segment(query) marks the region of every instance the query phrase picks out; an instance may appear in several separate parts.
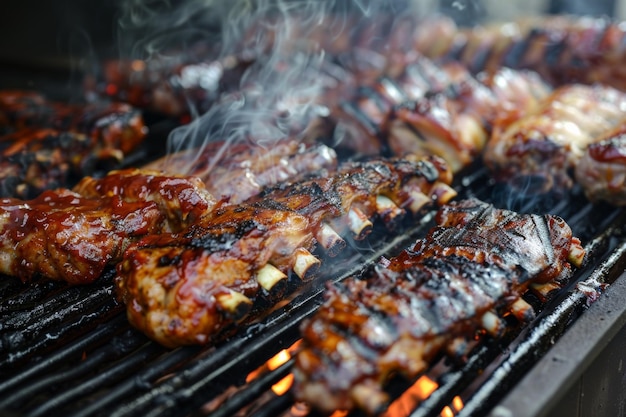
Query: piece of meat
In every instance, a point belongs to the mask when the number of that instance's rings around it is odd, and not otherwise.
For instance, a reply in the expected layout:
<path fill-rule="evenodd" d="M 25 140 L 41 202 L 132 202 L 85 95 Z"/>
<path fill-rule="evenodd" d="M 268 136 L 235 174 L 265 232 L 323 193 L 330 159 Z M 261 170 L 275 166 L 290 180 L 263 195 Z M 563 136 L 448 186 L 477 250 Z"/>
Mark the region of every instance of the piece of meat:
<path fill-rule="evenodd" d="M 86 178 L 73 191 L 65 189 L 48 190 L 32 200 L 20 200 L 13 198 L 0 199 L 0 272 L 17 277 L 25 281 L 38 277 L 61 280 L 74 284 L 90 283 L 99 277 L 107 266 L 116 265 L 129 243 L 145 235 L 179 230 L 202 216 L 214 206 L 215 201 L 199 180 L 191 178 L 159 176 L 152 172 L 122 171 L 112 173 L 102 179 Z"/>
<path fill-rule="evenodd" d="M 26 198 L 33 198 L 44 190 L 57 188 L 74 182 L 80 167 L 75 164 L 82 162 L 81 158 L 73 160 L 67 156 L 76 155 L 89 155 L 90 139 L 83 134 L 68 132 L 62 132 L 52 129 L 32 129 L 26 128 L 0 138 L 0 196 Z"/>
<path fill-rule="evenodd" d="M 110 148 L 119 149 L 122 153 L 127 153 L 136 148 L 146 134 L 146 129 L 140 111 L 124 103 L 103 101 L 73 104 L 47 100 L 44 96 L 32 91 L 6 90 L 0 90 L 0 124 L 12 130 L 19 130 L 25 128 L 49 128 L 64 132 L 72 132 L 84 134 L 104 148 Z"/>
<path fill-rule="evenodd" d="M 156 169 L 171 173 L 175 173 L 198 177 L 204 182 L 209 192 L 217 198 L 227 199 L 231 204 L 239 203 L 261 192 L 264 188 L 286 181 L 293 182 L 323 169 L 334 170 L 337 164 L 337 156 L 333 148 L 320 144 L 308 145 L 295 140 L 281 140 L 269 146 L 250 143 L 230 143 L 222 141 L 212 142 L 201 148 L 175 153 L 146 165 L 145 169 Z"/>
<path fill-rule="evenodd" d="M 558 86 L 573 83 L 595 84 L 602 83 L 626 91 L 626 75 L 621 65 L 625 51 L 626 32 L 623 22 L 600 17 L 559 15 L 524 17 L 513 21 L 497 22 L 465 28 L 458 27 L 447 18 L 432 19 L 424 29 L 417 28 L 415 33 L 416 49 L 425 55 L 440 62 L 461 62 L 473 73 L 484 71 L 492 73 L 503 67 L 534 70 L 552 85 Z M 434 33 L 438 38 L 433 40 Z"/>
<path fill-rule="evenodd" d="M 385 76 L 378 79 L 376 83 L 359 87 L 353 97 L 340 103 L 330 117 L 336 122 L 335 137 L 338 147 L 350 149 L 358 154 L 366 155 L 388 153 L 399 157 L 434 154 L 444 158 L 455 172 L 475 161 L 482 151 L 491 132 L 496 125 L 501 128 L 538 107 L 540 101 L 548 95 L 551 89 L 537 74 L 527 71 L 517 71 L 504 68 L 493 74 L 480 74 L 476 78 L 459 63 L 436 64 L 425 57 L 417 55 L 396 78 Z"/>
<path fill-rule="evenodd" d="M 619 124 L 623 119 L 626 106 L 626 94 L 607 86 L 598 85 L 590 86 L 575 84 L 558 88 L 541 105 L 538 110 L 522 118 L 505 128 L 495 130 L 485 149 L 484 160 L 487 166 L 494 171 L 495 177 L 529 193 L 561 192 L 573 185 L 573 171 L 586 151 L 587 147 L 596 141 L 604 134 Z"/>
<path fill-rule="evenodd" d="M 600 137 L 597 142 L 590 144 L 575 167 L 575 179 L 582 187 L 587 197 L 592 201 L 605 201 L 611 204 L 621 206 L 626 205 L 626 120 L 622 120 L 618 126 Z"/>
<path fill-rule="evenodd" d="M 390 377 L 399 373 L 412 380 L 425 371 L 437 356 L 453 346 L 453 341 L 473 337 L 483 329 L 496 337 L 504 328 L 494 313 L 516 310 L 516 316 L 523 319 L 532 308 L 519 299 L 531 283 L 566 279 L 571 271 L 570 261 L 579 267 L 585 252 L 566 223 L 556 216 L 525 215 L 498 209 L 477 200 L 465 200 L 442 207 L 436 217 L 437 225 L 411 248 L 375 268 L 372 273 L 362 278 L 354 278 L 329 286 L 324 303 L 316 313 L 302 325 L 302 348 L 295 358 L 295 397 L 324 412 L 361 408 L 371 415 L 383 411 L 389 399 L 383 388 Z"/>
<path fill-rule="evenodd" d="M 419 99 L 406 102 L 396 107 L 390 118 L 388 144 L 394 154 L 400 156 L 410 154 L 435 154 L 445 158 L 454 173 L 474 162 L 482 152 L 493 129 L 497 128 L 502 129 L 513 121 L 538 107 L 540 101 L 548 95 L 550 88 L 537 76 L 531 73 L 511 70 L 505 68 L 490 76 L 482 74 L 477 80 L 467 72 L 457 71 L 461 75 L 444 90 L 427 95 Z"/>
<path fill-rule="evenodd" d="M 459 65 L 450 64 L 441 66 L 424 57 L 418 55 L 413 57 L 411 62 L 407 62 L 402 72 L 393 77 L 384 74 L 374 81 L 366 82 L 357 78 L 359 85 L 353 96 L 341 97 L 338 105 L 333 107 L 331 111 L 331 117 L 336 124 L 335 132 L 335 139 L 338 147 L 348 149 L 361 155 L 379 155 L 391 147 L 392 152 L 398 151 L 388 142 L 390 118 L 395 107 L 406 102 L 423 99 L 428 95 L 440 93 L 453 85 L 472 76 Z M 395 153 L 396 156 L 403 156 L 409 152 Z"/>
<path fill-rule="evenodd" d="M 73 105 L 48 101 L 37 93 L 16 91 L 0 91 L 0 125 L 5 124 L 7 134 L 0 136 L 0 196 L 27 198 L 33 198 L 43 190 L 71 186 L 86 175 L 91 175 L 117 167 L 128 154 L 137 148 L 147 134 L 141 113 L 127 105 L 116 103 L 97 103 L 82 105 Z"/>
<path fill-rule="evenodd" d="M 119 265 L 116 280 L 118 294 L 127 306 L 127 315 L 133 325 L 165 346 L 212 343 L 241 320 L 248 318 L 251 311 L 261 313 L 253 308 L 258 298 L 272 298 L 277 287 L 293 273 L 303 281 L 314 277 L 321 261 L 311 253 L 317 243 L 332 257 L 345 247 L 347 238 L 363 239 L 371 229 L 372 222 L 379 217 L 392 226 L 407 210 L 417 214 L 424 205 L 449 201 L 456 193 L 448 186 L 452 176 L 441 159 L 431 158 L 416 162 L 396 160 L 349 163 L 328 177 L 324 172 L 316 178 L 278 186 L 241 204 L 220 204 L 186 231 L 145 237 L 129 247 Z"/>
<path fill-rule="evenodd" d="M 143 169 L 124 169 L 110 172 L 102 178 L 87 177 L 81 180 L 72 190 L 83 197 L 94 199 L 118 196 L 125 202 L 134 203 L 156 203 L 163 221 L 158 232 L 177 232 L 186 228 L 208 213 L 218 201 L 207 189 L 199 177 L 167 174 L 162 171 Z"/>

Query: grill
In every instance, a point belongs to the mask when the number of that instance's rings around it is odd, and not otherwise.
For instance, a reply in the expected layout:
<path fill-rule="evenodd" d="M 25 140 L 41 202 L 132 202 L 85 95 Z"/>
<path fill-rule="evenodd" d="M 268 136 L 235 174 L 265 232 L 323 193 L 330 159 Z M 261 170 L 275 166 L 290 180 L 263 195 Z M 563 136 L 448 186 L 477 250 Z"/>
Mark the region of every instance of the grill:
<path fill-rule="evenodd" d="M 93 285 L 82 287 L 68 287 L 58 282 L 42 282 L 26 287 L 14 279 L 4 279 L 1 288 L 2 335 L 0 341 L 0 409 L 3 415 L 22 415 L 121 416 L 253 415 L 257 416 L 306 415 L 288 391 L 282 395 L 275 394 L 270 388 L 289 374 L 293 359 L 246 382 L 246 378 L 283 349 L 287 349 L 298 340 L 298 326 L 322 302 L 323 280 L 339 280 L 362 271 L 384 254 L 395 253 L 425 232 L 429 224 L 427 216 L 421 224 L 408 225 L 406 232 L 369 250 L 365 256 L 354 250 L 347 264 L 356 266 L 340 271 L 322 271 L 321 278 L 297 293 L 292 300 L 213 348 L 187 347 L 169 351 L 148 340 L 127 324 L 121 305 L 114 300 L 110 272 Z M 549 211 L 563 216 L 582 239 L 589 254 L 587 265 L 575 275 L 569 287 L 545 304 L 527 294 L 526 299 L 540 312 L 532 323 L 522 329 L 512 328 L 503 339 L 481 341 L 463 364 L 448 363 L 443 358 L 428 375 L 440 386 L 425 400 L 412 406 L 404 415 L 419 416 L 437 415 L 460 394 L 465 405 L 458 415 L 526 415 L 528 404 L 545 403 L 543 407 L 558 404 L 559 397 L 566 398 L 567 390 L 618 332 L 626 320 L 623 299 L 626 279 L 621 275 L 626 263 L 626 244 L 622 235 L 626 214 L 620 209 L 590 204 L 575 194 L 553 206 L 550 201 L 518 203 L 520 211 Z M 457 186 L 465 196 L 475 196 L 501 204 L 503 192 L 489 183 L 486 171 L 479 167 L 465 175 Z M 389 389 L 401 402 L 412 396 L 409 381 L 391 381 Z M 620 393 L 612 407 L 624 407 L 624 381 L 622 377 L 611 388 Z M 535 386 L 540 380 L 551 389 L 544 391 Z M 519 384 L 520 379 L 534 365 L 533 371 Z M 548 408 L 532 412 L 538 416 Z"/>
<path fill-rule="evenodd" d="M 299 325 L 316 310 L 323 300 L 324 284 L 364 272 L 382 256 L 394 255 L 427 232 L 434 213 L 429 213 L 421 221 L 407 222 L 400 236 L 388 236 L 385 230 L 375 228 L 370 239 L 341 255 L 340 262 L 325 262 L 318 279 L 295 291 L 289 300 L 213 347 L 186 347 L 168 351 L 129 326 L 122 305 L 114 299 L 111 269 L 91 286 L 71 287 L 59 282 L 39 282 L 26 286 L 12 277 L 3 277 L 0 286 L 0 414 L 7 417 L 60 415 L 75 416 L 317 416 L 303 405 L 295 403 L 290 390 L 277 394 L 275 386 L 290 375 L 294 360 L 287 355 L 276 368 L 269 359 L 297 349 Z M 568 286 L 545 302 L 528 293 L 524 297 L 538 312 L 536 319 L 522 327 L 511 326 L 502 339 L 481 338 L 463 363 L 441 358 L 425 376 L 437 386 L 424 400 L 416 401 L 419 381 L 391 380 L 388 389 L 395 401 L 389 408 L 398 416 L 441 416 L 442 410 L 461 416 L 491 415 L 495 417 L 557 415 L 623 415 L 626 407 L 626 381 L 622 365 L 626 357 L 621 348 L 626 338 L 626 245 L 626 211 L 605 205 L 588 203 L 577 188 L 570 195 L 522 201 L 492 182 L 485 168 L 477 165 L 458 175 L 454 187 L 462 197 L 476 197 L 516 211 L 560 214 L 584 243 L 589 256 L 584 267 L 575 274 Z M 149 118 L 151 135 L 146 142 L 162 144 L 174 121 Z M 2 84 L 31 85 L 14 65 Z M 155 147 L 140 150 L 127 164 L 152 158 Z M 44 78 L 45 87 L 63 96 L 65 87 Z M 458 397 L 463 407 L 454 404 Z"/>

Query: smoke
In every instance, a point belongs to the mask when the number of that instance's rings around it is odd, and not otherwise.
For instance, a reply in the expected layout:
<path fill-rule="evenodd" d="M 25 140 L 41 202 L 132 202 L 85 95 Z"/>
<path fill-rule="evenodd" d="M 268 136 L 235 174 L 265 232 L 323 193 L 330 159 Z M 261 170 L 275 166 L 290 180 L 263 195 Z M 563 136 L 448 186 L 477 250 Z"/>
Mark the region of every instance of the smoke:
<path fill-rule="evenodd" d="M 172 0 L 125 0 L 120 21 L 120 49 L 127 56 L 144 59 L 167 59 L 180 60 L 180 54 L 194 53 L 197 42 L 211 46 L 209 51 L 203 50 L 205 62 L 239 62 L 250 58 L 252 63 L 241 76 L 240 83 L 204 113 L 196 112 L 192 122 L 175 130 L 169 137 L 168 153 L 197 148 L 195 155 L 201 155 L 203 146 L 219 139 L 227 144 L 245 141 L 266 148 L 282 138 L 301 136 L 312 120 L 329 112 L 319 99 L 323 94 L 344 88 L 347 83 L 331 74 L 340 72 L 332 68 L 338 64 L 332 60 L 336 48 L 351 48 L 353 31 L 368 32 L 370 25 L 380 25 L 379 16 L 394 16 L 409 12 L 415 14 L 432 12 L 433 1 L 410 2 L 403 0 L 332 0 L 328 1 L 308 0 L 237 0 L 233 1 L 207 0 L 176 1 Z M 368 48 L 367 42 L 381 41 L 362 37 L 358 38 L 360 48 Z M 181 84 L 184 80 L 172 80 Z M 393 23 L 386 19 L 385 24 Z"/>

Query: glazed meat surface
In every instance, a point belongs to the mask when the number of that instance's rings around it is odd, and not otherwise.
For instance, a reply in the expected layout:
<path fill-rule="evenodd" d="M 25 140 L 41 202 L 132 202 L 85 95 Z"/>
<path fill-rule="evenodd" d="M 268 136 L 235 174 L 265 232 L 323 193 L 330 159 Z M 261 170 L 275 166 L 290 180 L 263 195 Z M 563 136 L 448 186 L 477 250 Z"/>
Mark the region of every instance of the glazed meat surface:
<path fill-rule="evenodd" d="M 5 134 L 0 137 L 0 196 L 27 198 L 33 198 L 43 190 L 71 186 L 84 176 L 119 166 L 123 159 L 139 145 L 147 134 L 141 114 L 128 105 L 115 103 L 97 103 L 81 105 L 73 105 L 51 102 L 36 93 L 13 91 L 0 91 L 0 126 L 4 125 Z"/>
<path fill-rule="evenodd" d="M 556 216 L 524 215 L 498 209 L 477 200 L 463 200 L 441 208 L 436 217 L 437 225 L 411 248 L 381 264 L 362 279 L 352 278 L 330 286 L 324 303 L 316 313 L 302 325 L 303 349 L 297 354 L 295 370 L 295 397 L 325 412 L 340 409 L 360 408 L 372 414 L 382 411 L 389 399 L 383 386 L 391 375 L 399 373 L 412 380 L 424 372 L 432 361 L 458 338 L 471 338 L 483 328 L 494 336 L 501 332 L 503 324 L 493 313 L 516 310 L 515 317 L 526 318 L 531 307 L 519 299 L 531 283 L 563 280 L 571 274 L 571 263 L 581 265 L 584 251 L 566 223 Z"/>
<path fill-rule="evenodd" d="M 530 192 L 541 193 L 551 191 L 560 191 L 570 188 L 573 184 L 572 172 L 579 162 L 589 146 L 619 124 L 623 118 L 623 112 L 626 107 L 626 95 L 610 87 L 598 85 L 592 86 L 574 84 L 558 88 L 542 104 L 538 110 L 518 120 L 507 128 L 495 131 L 487 145 L 484 156 L 485 164 L 493 170 L 497 179 L 507 181 L 516 187 Z"/>
<path fill-rule="evenodd" d="M 101 179 L 85 178 L 73 191 L 65 189 L 47 190 L 33 200 L 22 200 L 11 198 L 0 199 L 0 234 L 2 241 L 0 248 L 0 271 L 26 281 L 36 277 L 64 280 L 72 284 L 82 284 L 91 282 L 99 277 L 105 268 L 118 262 L 129 243 L 145 235 L 179 230 L 212 208 L 215 202 L 199 180 L 180 177 L 166 177 L 134 170 L 114 172 Z"/>
<path fill-rule="evenodd" d="M 205 184 L 210 193 L 216 197 L 227 199 L 230 203 L 237 204 L 261 192 L 264 188 L 283 182 L 293 182 L 324 169 L 335 170 L 337 163 L 337 155 L 333 149 L 321 144 L 306 145 L 295 140 L 282 140 L 270 147 L 254 144 L 234 143 L 219 141 L 210 143 L 199 151 L 194 150 L 175 153 L 167 157 L 148 164 L 146 169 L 157 169 L 173 173 L 188 175 L 200 178 Z"/>
<path fill-rule="evenodd" d="M 515 71 L 505 68 L 490 76 L 483 74 L 477 79 L 466 72 L 442 91 L 430 93 L 419 99 L 407 101 L 397 106 L 389 119 L 389 146 L 394 154 L 400 156 L 410 154 L 435 154 L 444 158 L 455 172 L 469 165 L 481 154 L 492 131 L 496 128 L 502 128 L 518 118 L 536 109 L 541 101 L 549 94 L 550 89 L 536 74 L 520 71 Z"/>
<path fill-rule="evenodd" d="M 604 201 L 621 206 L 626 205 L 626 120 L 622 120 L 618 126 L 600 137 L 598 141 L 589 145 L 575 168 L 575 179 L 582 187 L 587 197 L 592 201 Z"/>
<path fill-rule="evenodd" d="M 271 300 L 273 291 L 293 272 L 301 280 L 312 279 L 321 261 L 311 253 L 317 244 L 332 257 L 346 246 L 346 239 L 363 239 L 371 229 L 373 220 L 380 218 L 391 226 L 407 211 L 417 214 L 424 205 L 446 202 L 456 194 L 448 185 L 452 177 L 444 162 L 436 157 L 416 162 L 397 160 L 384 160 L 347 164 L 331 175 L 278 186 L 241 204 L 220 204 L 209 214 L 181 233 L 147 236 L 129 247 L 119 265 L 116 280 L 118 293 L 127 306 L 128 318 L 133 325 L 165 346 L 212 343 L 238 321 L 248 318 L 256 299 L 267 297 Z"/>

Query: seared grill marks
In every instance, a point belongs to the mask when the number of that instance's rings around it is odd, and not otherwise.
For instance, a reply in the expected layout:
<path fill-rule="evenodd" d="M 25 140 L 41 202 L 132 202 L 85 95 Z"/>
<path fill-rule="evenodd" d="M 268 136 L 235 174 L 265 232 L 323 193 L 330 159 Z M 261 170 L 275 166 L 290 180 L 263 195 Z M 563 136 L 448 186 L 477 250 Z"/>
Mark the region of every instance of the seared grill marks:
<path fill-rule="evenodd" d="M 361 408 L 371 413 L 380 411 L 389 399 L 382 388 L 390 376 L 398 372 L 411 379 L 425 371 L 432 360 L 459 339 L 470 338 L 482 328 L 495 336 L 502 330 L 501 324 L 494 313 L 510 311 L 520 319 L 527 318 L 531 307 L 519 299 L 531 283 L 558 282 L 568 277 L 571 271 L 570 263 L 580 267 L 585 253 L 566 222 L 555 216 L 523 215 L 499 209 L 477 200 L 465 200 L 441 208 L 436 217 L 437 226 L 410 249 L 376 267 L 372 274 L 362 279 L 350 278 L 329 288 L 323 306 L 302 326 L 303 348 L 296 358 L 296 397 L 324 411 Z"/>
<path fill-rule="evenodd" d="M 117 103 L 95 103 L 87 105 L 69 105 L 47 101 L 38 94 L 26 92 L 2 91 L 0 95 L 0 176 L 0 196 L 27 198 L 33 198 L 44 190 L 71 185 L 84 176 L 92 174 L 98 170 L 107 170 L 119 165 L 125 156 L 137 147 L 145 137 L 146 131 L 140 112 L 125 104 Z"/>
<path fill-rule="evenodd" d="M 391 225 L 408 210 L 416 214 L 425 204 L 444 203 L 456 194 L 448 185 L 452 176 L 443 161 L 435 157 L 415 162 L 396 160 L 346 164 L 330 177 L 307 180 L 273 189 L 240 205 L 219 205 L 185 232 L 150 236 L 142 239 L 127 249 L 119 266 L 116 281 L 119 292 L 128 308 L 128 316 L 131 323 L 162 344 L 169 346 L 212 342 L 229 326 L 245 318 L 259 297 L 272 297 L 272 291 L 293 272 L 302 280 L 310 280 L 321 262 L 312 253 L 317 242 L 331 257 L 343 248 L 348 238 L 361 239 L 367 234 L 378 216 Z"/>

